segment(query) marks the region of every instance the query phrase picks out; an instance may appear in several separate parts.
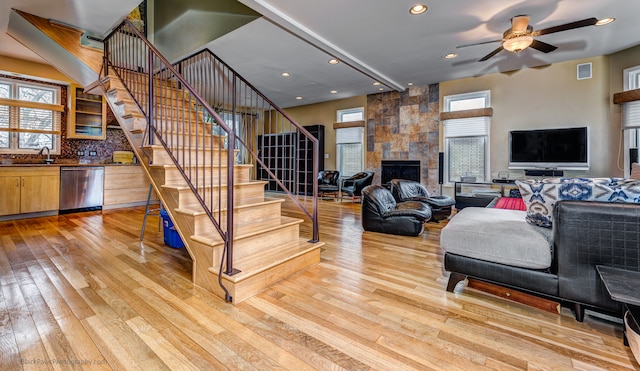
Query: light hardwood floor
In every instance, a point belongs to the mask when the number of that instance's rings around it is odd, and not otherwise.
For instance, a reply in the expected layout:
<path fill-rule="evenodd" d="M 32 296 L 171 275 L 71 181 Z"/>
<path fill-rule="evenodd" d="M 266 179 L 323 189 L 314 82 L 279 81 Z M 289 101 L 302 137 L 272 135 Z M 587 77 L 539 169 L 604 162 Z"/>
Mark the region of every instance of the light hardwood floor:
<path fill-rule="evenodd" d="M 73 214 L 0 223 L 0 369 L 88 369 L 153 370 L 158 369 L 341 370 L 567 370 L 640 370 L 629 349 L 622 344 L 622 327 L 587 315 L 585 323 L 577 323 L 566 309 L 558 315 L 510 302 L 469 288 L 455 294 L 445 292 L 446 275 L 442 270 L 442 253 L 438 242 L 441 225 L 429 223 L 423 235 L 414 238 L 363 232 L 360 223 L 360 204 L 320 201 L 321 236 L 325 243 L 321 263 L 238 305 L 230 305 L 190 283 L 191 261 L 184 251 L 165 247 L 157 227 L 157 217 L 150 217 L 143 245 L 138 240 L 144 208 L 136 208 Z"/>

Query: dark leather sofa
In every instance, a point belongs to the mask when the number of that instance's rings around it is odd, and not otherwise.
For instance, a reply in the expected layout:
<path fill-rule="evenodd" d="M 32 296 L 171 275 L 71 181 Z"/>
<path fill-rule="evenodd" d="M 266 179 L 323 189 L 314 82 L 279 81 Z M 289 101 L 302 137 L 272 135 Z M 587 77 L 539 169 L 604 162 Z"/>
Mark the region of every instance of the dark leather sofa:
<path fill-rule="evenodd" d="M 421 234 L 425 224 L 431 217 L 431 211 L 429 206 L 417 201 L 409 201 L 396 203 L 395 199 L 389 190 L 379 185 L 372 185 L 365 187 L 362 191 L 362 224 L 365 231 L 369 231 L 400 235 L 417 236 Z"/>
<path fill-rule="evenodd" d="M 622 312 L 620 303 L 613 301 L 608 294 L 596 270 L 596 265 L 600 265 L 640 272 L 640 204 L 569 201 L 559 201 L 554 208 L 552 265 L 549 269 L 541 270 L 522 268 L 446 253 L 444 259 L 444 268 L 451 273 L 446 290 L 452 292 L 457 283 L 469 277 L 560 301 L 573 308 L 577 321 L 583 321 L 585 308 L 620 316 Z"/>
<path fill-rule="evenodd" d="M 420 183 L 412 180 L 396 179 L 392 179 L 390 182 L 391 191 L 397 202 L 408 201 L 418 201 L 428 204 L 432 211 L 432 217 L 431 221 L 438 222 L 441 220 L 447 219 L 451 214 L 453 205 L 455 204 L 455 200 L 452 197 L 443 195 L 431 196 L 425 187 Z"/>

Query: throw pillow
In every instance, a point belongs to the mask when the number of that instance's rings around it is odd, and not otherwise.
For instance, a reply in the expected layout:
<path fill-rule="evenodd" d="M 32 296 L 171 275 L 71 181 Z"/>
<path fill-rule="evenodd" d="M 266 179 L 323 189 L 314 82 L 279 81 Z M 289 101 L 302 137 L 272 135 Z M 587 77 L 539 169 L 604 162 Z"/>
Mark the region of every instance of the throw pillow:
<path fill-rule="evenodd" d="M 616 178 L 549 178 L 551 179 L 516 181 L 522 195 L 527 211 L 526 221 L 534 225 L 550 228 L 553 222 L 553 208 L 556 202 L 563 200 L 614 202 L 640 203 L 640 180 Z"/>

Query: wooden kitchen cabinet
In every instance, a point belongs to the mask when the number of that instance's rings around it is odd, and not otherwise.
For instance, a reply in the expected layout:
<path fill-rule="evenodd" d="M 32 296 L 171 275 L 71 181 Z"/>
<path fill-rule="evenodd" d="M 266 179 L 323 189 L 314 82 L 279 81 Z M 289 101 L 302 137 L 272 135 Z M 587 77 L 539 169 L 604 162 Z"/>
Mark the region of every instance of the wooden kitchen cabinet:
<path fill-rule="evenodd" d="M 57 211 L 59 206 L 60 178 L 59 167 L 43 167 L 9 167 L 0 169 L 0 192 L 5 196 L 0 199 L 0 216 L 8 215 L 32 213 L 51 211 Z"/>
<path fill-rule="evenodd" d="M 115 165 L 111 166 L 105 166 L 104 187 L 103 209 L 134 206 L 146 204 L 150 183 L 147 175 L 142 166 L 138 165 Z M 152 195 L 152 200 L 156 201 L 158 198 Z"/>
<path fill-rule="evenodd" d="M 97 139 L 101 140 L 106 138 L 106 102 L 102 96 L 93 94 L 85 93 L 83 88 L 73 86 L 69 89 L 71 98 L 70 112 L 68 120 L 68 130 L 67 134 L 68 138 L 91 139 Z"/>
<path fill-rule="evenodd" d="M 18 176 L 0 176 L 0 187 L 3 195 L 0 199 L 0 216 L 5 215 L 20 214 L 20 189 L 21 178 Z"/>

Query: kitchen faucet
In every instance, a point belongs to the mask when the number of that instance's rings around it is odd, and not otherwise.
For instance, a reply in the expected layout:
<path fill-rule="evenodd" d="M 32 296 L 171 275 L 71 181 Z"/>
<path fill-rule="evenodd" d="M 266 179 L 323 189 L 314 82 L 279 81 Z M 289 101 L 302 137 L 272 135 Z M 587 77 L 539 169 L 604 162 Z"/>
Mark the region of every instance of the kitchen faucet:
<path fill-rule="evenodd" d="M 45 160 L 46 163 L 49 164 L 53 163 L 54 160 L 50 158 L 50 151 L 49 147 L 45 146 L 43 147 L 42 147 L 38 153 L 38 155 L 42 155 L 46 148 L 47 157 Z"/>

